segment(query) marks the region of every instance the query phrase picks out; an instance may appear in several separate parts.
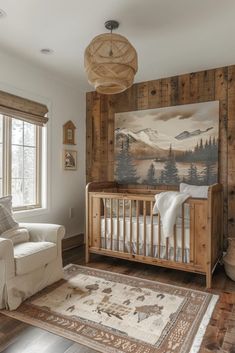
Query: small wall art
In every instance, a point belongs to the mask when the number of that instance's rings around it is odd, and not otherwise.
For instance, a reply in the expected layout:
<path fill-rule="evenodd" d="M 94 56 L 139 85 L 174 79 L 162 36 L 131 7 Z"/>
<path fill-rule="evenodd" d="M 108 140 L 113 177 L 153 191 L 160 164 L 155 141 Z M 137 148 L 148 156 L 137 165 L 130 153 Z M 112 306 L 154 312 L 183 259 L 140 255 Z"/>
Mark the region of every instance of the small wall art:
<path fill-rule="evenodd" d="M 64 150 L 63 153 L 63 162 L 64 170 L 77 170 L 77 151 L 71 150 Z"/>
<path fill-rule="evenodd" d="M 71 145 L 75 145 L 75 133 L 76 127 L 72 121 L 70 120 L 63 125 L 63 144 Z"/>

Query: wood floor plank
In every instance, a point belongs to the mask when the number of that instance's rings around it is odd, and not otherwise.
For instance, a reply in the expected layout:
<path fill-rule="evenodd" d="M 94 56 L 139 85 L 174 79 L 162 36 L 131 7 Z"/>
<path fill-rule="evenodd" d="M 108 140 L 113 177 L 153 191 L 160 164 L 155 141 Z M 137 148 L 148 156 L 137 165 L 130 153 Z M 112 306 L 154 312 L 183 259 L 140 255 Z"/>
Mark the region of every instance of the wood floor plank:
<path fill-rule="evenodd" d="M 47 331 L 25 324 L 24 330 L 20 333 L 12 340 L 10 340 L 8 344 L 6 344 L 4 348 L 0 351 L 6 353 L 13 353 L 17 352 L 22 353 L 46 353 L 50 352 L 63 353 L 74 343 L 67 339 L 53 334 Z M 19 321 L 11 319 L 13 326 L 16 322 L 20 325 Z"/>
<path fill-rule="evenodd" d="M 0 315 L 0 352 L 7 353 L 97 353 L 97 351 L 46 331 L 29 325 L 8 317 Z M 235 353 L 235 282 L 231 281 L 224 273 L 223 266 L 217 268 L 213 277 L 213 287 L 212 292 L 221 295 L 217 304 L 203 340 L 201 348 L 199 353 Z M 201 290 L 205 290 L 205 280 L 204 276 L 192 274 L 174 270 L 121 260 L 98 256 L 93 256 L 88 266 L 113 272 L 140 277 L 151 280 L 155 280 L 166 283 L 176 285 L 180 285 L 189 288 Z M 75 249 L 65 251 L 63 254 L 64 265 L 71 263 L 84 264 L 85 253 L 83 246 Z"/>
<path fill-rule="evenodd" d="M 98 353 L 98 351 L 96 351 L 84 346 L 82 346 L 76 343 L 75 343 L 69 347 L 64 353 Z"/>

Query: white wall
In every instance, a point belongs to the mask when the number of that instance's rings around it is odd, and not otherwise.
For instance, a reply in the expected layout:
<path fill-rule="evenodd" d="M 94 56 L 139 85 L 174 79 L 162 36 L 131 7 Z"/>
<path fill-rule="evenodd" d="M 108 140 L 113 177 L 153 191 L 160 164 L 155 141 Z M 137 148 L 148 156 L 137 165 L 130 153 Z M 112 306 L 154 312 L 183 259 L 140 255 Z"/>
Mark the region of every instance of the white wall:
<path fill-rule="evenodd" d="M 48 186 L 48 209 L 43 212 L 37 212 L 28 214 L 20 213 L 16 216 L 17 220 L 24 222 L 47 222 L 63 224 L 66 228 L 66 236 L 78 234 L 84 231 L 84 221 L 85 205 L 84 201 L 85 177 L 85 93 L 76 88 L 72 87 L 52 76 L 47 72 L 21 59 L 6 55 L 0 53 L 0 89 L 2 90 L 47 104 L 49 111 L 48 138 L 48 171 L 49 175 Z M 77 128 L 76 133 L 76 139 L 77 145 L 72 148 L 78 151 L 78 171 L 64 171 L 62 167 L 62 152 L 65 147 L 62 143 L 62 126 L 68 120 L 72 120 L 75 124 Z M 73 218 L 69 218 L 69 208 L 74 207 Z"/>

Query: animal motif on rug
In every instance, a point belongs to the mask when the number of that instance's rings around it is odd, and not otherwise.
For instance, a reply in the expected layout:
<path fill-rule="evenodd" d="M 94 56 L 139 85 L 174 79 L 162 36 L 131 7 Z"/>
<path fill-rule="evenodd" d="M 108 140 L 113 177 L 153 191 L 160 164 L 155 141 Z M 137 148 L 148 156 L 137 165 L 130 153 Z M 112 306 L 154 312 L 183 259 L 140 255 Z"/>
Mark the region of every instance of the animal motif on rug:
<path fill-rule="evenodd" d="M 157 315 L 161 315 L 163 307 L 164 306 L 152 305 L 142 305 L 144 306 L 139 306 L 135 308 L 135 310 L 134 315 L 138 314 L 138 323 L 139 323 L 144 320 L 150 317 L 150 316 Z"/>
<path fill-rule="evenodd" d="M 84 298 L 91 295 L 92 291 L 98 290 L 99 289 L 99 285 L 97 284 L 90 284 L 92 285 L 88 285 L 84 288 L 88 289 L 88 291 L 84 291 L 84 290 L 78 287 L 74 287 L 70 286 L 68 287 L 69 291 L 66 296 L 66 300 L 72 298 L 73 295 L 77 295 L 81 298 Z"/>

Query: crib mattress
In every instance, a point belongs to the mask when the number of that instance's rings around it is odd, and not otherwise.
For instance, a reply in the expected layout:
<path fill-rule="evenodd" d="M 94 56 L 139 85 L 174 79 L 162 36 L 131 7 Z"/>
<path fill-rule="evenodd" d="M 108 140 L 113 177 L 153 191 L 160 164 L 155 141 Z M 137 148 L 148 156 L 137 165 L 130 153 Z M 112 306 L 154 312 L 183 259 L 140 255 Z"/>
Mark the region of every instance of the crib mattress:
<path fill-rule="evenodd" d="M 159 250 L 158 241 L 158 217 L 154 216 L 153 219 L 153 246 L 151 243 L 151 220 L 150 216 L 146 216 L 146 244 L 144 249 L 144 216 L 139 216 L 139 236 L 138 247 L 137 244 L 137 221 L 136 217 L 132 217 L 132 222 L 131 221 L 129 217 L 125 217 L 125 243 L 124 240 L 124 219 L 122 218 L 117 219 L 116 217 L 103 219 L 104 217 L 101 218 L 101 247 L 107 249 L 118 251 L 122 251 L 134 254 L 136 254 L 157 257 L 163 259 L 168 259 L 173 261 L 175 256 L 175 261 L 182 261 L 182 221 L 178 219 L 176 226 L 176 253 L 174 250 L 174 236 L 170 237 L 168 243 L 168 248 L 166 245 L 166 240 L 163 235 L 162 226 L 161 224 L 161 229 L 160 254 L 158 254 Z M 185 220 L 184 229 L 184 250 L 183 261 L 187 263 L 190 261 L 190 253 L 189 249 L 190 241 L 190 224 L 189 220 Z M 132 224 L 132 242 L 130 241 L 131 227 L 129 226 Z M 111 221 L 112 223 L 112 245 L 111 242 Z M 118 221 L 119 223 L 119 238 L 118 235 Z"/>
<path fill-rule="evenodd" d="M 118 238 L 117 232 L 118 228 L 118 221 L 116 217 L 103 219 L 105 218 L 101 216 L 101 237 L 105 237 L 105 227 L 106 229 L 106 239 L 111 239 L 111 221 L 112 223 L 112 236 L 113 240 L 117 240 Z M 139 244 L 144 243 L 144 217 L 140 215 L 139 220 L 139 227 L 138 226 L 136 217 L 132 217 L 132 241 L 135 242 L 137 241 L 137 227 L 139 228 L 139 240 Z M 182 221 L 179 219 L 177 219 L 176 228 L 176 243 L 177 247 L 182 247 Z M 189 220 L 185 220 L 184 227 L 184 244 L 185 248 L 189 248 L 190 240 L 190 224 Z M 154 215 L 153 220 L 153 245 L 158 245 L 158 217 Z M 151 246 L 151 220 L 150 216 L 146 216 L 146 244 Z M 131 222 L 129 217 L 125 217 L 125 241 L 130 242 Z M 123 242 L 124 236 L 124 219 L 119 217 L 119 240 Z M 166 245 L 166 240 L 163 235 L 162 224 L 161 227 L 161 240 L 160 245 Z M 174 238 L 173 236 L 169 238 L 169 246 L 174 246 Z M 106 226 L 104 225 L 106 221 Z"/>

